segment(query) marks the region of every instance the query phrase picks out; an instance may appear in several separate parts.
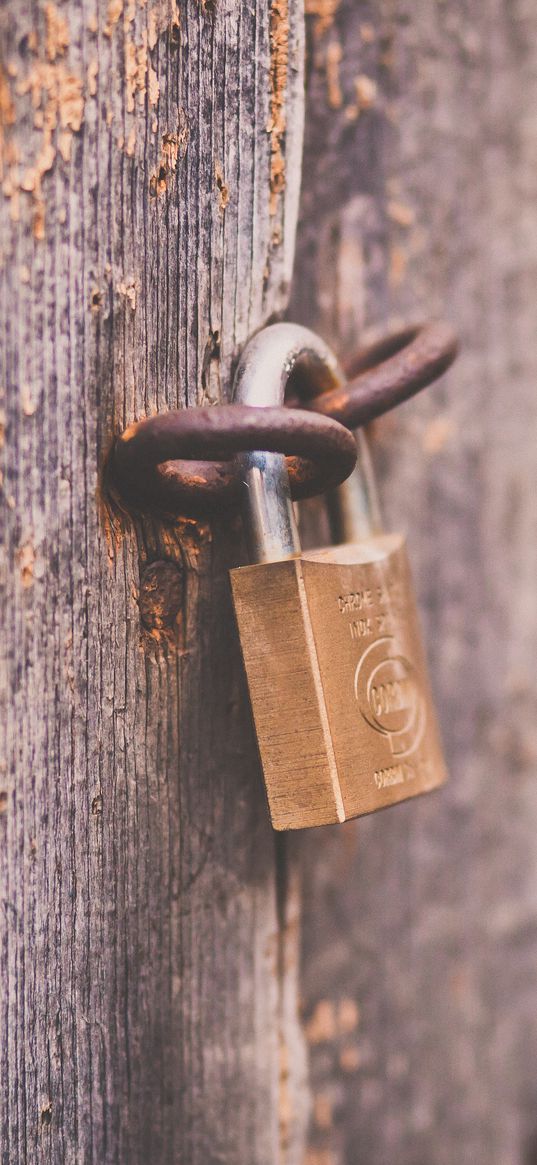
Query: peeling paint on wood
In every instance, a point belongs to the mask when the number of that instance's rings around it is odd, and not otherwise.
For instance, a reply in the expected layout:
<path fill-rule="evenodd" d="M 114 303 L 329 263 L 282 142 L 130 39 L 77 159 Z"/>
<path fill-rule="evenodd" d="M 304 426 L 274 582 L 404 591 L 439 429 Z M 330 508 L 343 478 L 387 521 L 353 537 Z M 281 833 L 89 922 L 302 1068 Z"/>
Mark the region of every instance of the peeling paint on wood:
<path fill-rule="evenodd" d="M 274 216 L 278 206 L 279 199 L 285 187 L 285 157 L 283 149 L 286 121 L 286 99 L 289 58 L 289 9 L 288 0 L 271 0 L 270 17 L 270 42 L 271 64 L 270 72 L 271 86 L 270 116 L 269 129 L 271 141 L 270 188 L 270 214 Z"/>
<path fill-rule="evenodd" d="M 303 1042 L 297 1018 L 297 892 L 269 825 L 230 600 L 227 569 L 244 556 L 238 522 L 165 524 L 109 513 L 100 497 L 99 473 L 114 433 L 141 415 L 230 396 L 231 370 L 248 335 L 287 306 L 298 203 L 303 97 L 301 5 L 287 0 L 287 48 L 276 47 L 267 4 L 235 6 L 111 0 L 7 0 L 0 13 L 3 189 L 0 240 L 4 263 L 0 304 L 0 408 L 6 412 L 1 464 L 7 571 L 0 574 L 1 609 L 7 625 L 0 639 L 0 725 L 8 749 L 0 762 L 1 1002 L 0 1009 L 1 1157 L 14 1162 L 152 1165 L 264 1162 L 301 1165 L 306 1107 Z M 287 168 L 275 215 L 271 213 L 272 138 L 267 129 L 274 101 L 275 53 L 280 85 L 285 52 L 287 73 L 277 137 Z"/>

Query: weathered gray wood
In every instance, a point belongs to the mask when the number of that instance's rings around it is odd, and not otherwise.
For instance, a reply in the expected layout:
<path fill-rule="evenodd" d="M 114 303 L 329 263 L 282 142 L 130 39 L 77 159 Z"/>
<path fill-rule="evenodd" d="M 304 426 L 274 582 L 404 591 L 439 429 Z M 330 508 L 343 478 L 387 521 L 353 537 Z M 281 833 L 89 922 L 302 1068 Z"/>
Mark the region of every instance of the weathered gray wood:
<path fill-rule="evenodd" d="M 452 780 L 446 792 L 356 824 L 274 843 L 264 812 L 224 568 L 241 554 L 237 527 L 111 525 L 95 495 L 99 466 L 113 430 L 150 410 L 226 396 L 233 359 L 249 332 L 286 302 L 298 163 L 278 121 L 286 26 L 286 4 L 266 5 L 71 0 L 62 7 L 10 0 L 2 11 L 2 240 L 1 389 L 6 390 L 3 486 L 9 559 L 2 575 L 8 756 L 1 783 L 2 1162 L 299 1164 L 305 1100 L 301 1041 L 296 1029 L 297 856 L 308 900 L 301 983 L 314 1105 L 307 1165 L 532 1165 L 536 1158 L 536 756 L 535 447 L 537 182 L 535 131 L 537 15 L 527 2 L 309 0 L 310 50 L 307 150 L 293 316 L 318 328 L 344 353 L 366 327 L 394 316 L 445 311 L 462 331 L 464 355 L 445 385 L 374 428 L 389 524 L 408 526 Z M 163 558 L 184 567 L 185 601 L 179 573 L 162 598 L 145 567 Z M 300 93 L 292 51 L 286 81 Z M 278 192 L 284 143 L 288 186 Z M 311 507 L 311 537 L 319 537 L 318 509 Z M 299 36 L 298 0 L 293 0 L 291 28 Z M 299 108 L 286 123 L 301 134 Z"/>
<path fill-rule="evenodd" d="M 320 832 L 303 840 L 307 902 L 302 984 L 315 1104 L 307 1165 L 532 1165 L 537 1159 L 537 977 L 537 754 L 535 726 L 537 678 L 536 442 L 537 324 L 537 174 L 536 157 L 537 9 L 529 3 L 391 2 L 312 3 L 306 150 L 294 316 L 320 329 L 340 349 L 349 350 L 357 332 L 395 316 L 446 313 L 460 330 L 464 348 L 457 367 L 442 386 L 375 426 L 375 445 L 388 524 L 408 529 L 452 780 L 445 791 L 350 826 Z"/>
<path fill-rule="evenodd" d="M 300 1162 L 304 1123 L 302 1042 L 296 1019 L 296 890 L 269 828 L 231 610 L 227 571 L 243 554 L 236 525 L 120 523 L 108 514 L 98 491 L 99 469 L 115 430 L 154 410 L 226 398 L 234 359 L 250 332 L 286 305 L 295 232 L 302 128 L 302 21 L 300 1 L 124 0 L 8 0 L 1 13 L 2 192 L 1 196 L 2 300 L 0 332 L 6 561 L 2 576 L 5 656 L 2 733 L 8 749 L 1 782 L 2 1162 L 150 1165 Z"/>

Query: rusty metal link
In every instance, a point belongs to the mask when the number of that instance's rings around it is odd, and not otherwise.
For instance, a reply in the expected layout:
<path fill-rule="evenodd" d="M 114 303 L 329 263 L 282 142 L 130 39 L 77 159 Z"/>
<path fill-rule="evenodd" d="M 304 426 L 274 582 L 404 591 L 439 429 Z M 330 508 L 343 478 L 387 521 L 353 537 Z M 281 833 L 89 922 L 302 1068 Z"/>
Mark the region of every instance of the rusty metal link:
<path fill-rule="evenodd" d="M 116 441 L 108 467 L 108 481 L 123 503 L 133 509 L 158 509 L 170 514 L 193 514 L 236 500 L 240 490 L 240 473 L 231 458 L 237 453 L 256 449 L 286 454 L 293 498 L 305 498 L 340 484 L 352 471 L 356 462 L 355 441 L 350 432 L 329 418 L 295 409 L 225 405 L 216 407 L 194 408 L 163 414 L 132 424 Z"/>
<path fill-rule="evenodd" d="M 359 350 L 345 368 L 349 381 L 343 387 L 312 396 L 312 386 L 302 377 L 298 368 L 293 380 L 293 396 L 290 402 L 332 418 L 351 429 L 356 429 L 375 419 L 408 399 L 435 381 L 450 367 L 458 351 L 458 339 L 450 325 L 442 321 L 433 321 L 406 327 L 387 335 L 365 348 Z"/>
<path fill-rule="evenodd" d="M 286 454 L 293 499 L 305 498 L 334 487 L 350 475 L 356 459 L 355 441 L 350 432 L 382 415 L 433 382 L 447 370 L 457 354 L 458 344 L 453 328 L 440 320 L 403 328 L 358 351 L 347 367 L 348 384 L 319 393 L 319 378 L 311 379 L 298 363 L 293 372 L 285 408 L 258 408 L 236 405 L 196 408 L 162 414 L 131 425 L 117 440 L 109 461 L 107 476 L 113 490 L 130 509 L 157 509 L 169 514 L 197 514 L 238 500 L 241 473 L 233 455 L 255 449 Z"/>

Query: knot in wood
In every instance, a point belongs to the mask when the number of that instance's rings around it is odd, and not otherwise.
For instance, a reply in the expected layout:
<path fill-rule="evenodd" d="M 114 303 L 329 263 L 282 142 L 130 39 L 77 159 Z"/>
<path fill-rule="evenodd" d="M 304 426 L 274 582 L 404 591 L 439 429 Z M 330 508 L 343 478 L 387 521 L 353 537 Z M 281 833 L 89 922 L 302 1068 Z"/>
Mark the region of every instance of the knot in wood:
<path fill-rule="evenodd" d="M 143 571 L 140 582 L 139 605 L 141 620 L 145 628 L 150 631 L 163 630 L 172 626 L 182 606 L 184 590 L 183 568 L 179 565 L 165 560 L 151 562 Z"/>

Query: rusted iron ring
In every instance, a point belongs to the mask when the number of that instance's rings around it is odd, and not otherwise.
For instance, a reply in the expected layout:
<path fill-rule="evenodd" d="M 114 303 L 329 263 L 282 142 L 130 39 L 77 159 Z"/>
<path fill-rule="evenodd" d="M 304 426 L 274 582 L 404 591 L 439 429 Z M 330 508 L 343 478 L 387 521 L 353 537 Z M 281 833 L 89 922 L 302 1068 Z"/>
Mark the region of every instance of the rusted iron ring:
<path fill-rule="evenodd" d="M 155 508 L 171 514 L 193 514 L 238 500 L 241 478 L 232 454 L 255 449 L 286 453 L 293 499 L 297 499 L 323 492 L 346 478 L 353 468 L 351 449 L 354 443 L 342 436 L 341 425 L 353 430 L 379 417 L 436 380 L 447 370 L 457 355 L 458 341 L 452 328 L 441 320 L 405 327 L 358 351 L 345 369 L 350 379 L 345 385 L 319 393 L 319 379 L 312 380 L 298 363 L 292 375 L 288 403 L 302 408 L 263 408 L 229 405 L 167 413 L 133 424 L 117 441 L 108 465 L 108 479 L 113 489 L 130 508 Z M 329 420 L 340 423 L 334 427 L 326 427 Z"/>
<path fill-rule="evenodd" d="M 338 485 L 351 473 L 356 461 L 355 440 L 349 431 L 329 418 L 297 409 L 225 405 L 215 407 L 193 408 L 158 415 L 133 424 L 117 439 L 108 464 L 108 481 L 124 505 L 134 509 L 156 508 L 170 514 L 190 514 L 205 511 L 216 502 L 220 505 L 238 499 L 241 474 L 231 458 L 237 453 L 254 450 L 286 454 L 293 499 L 308 497 Z"/>
<path fill-rule="evenodd" d="M 311 383 L 297 371 L 293 379 L 293 395 L 291 403 L 330 417 L 351 429 L 356 429 L 375 419 L 411 397 L 440 377 L 452 364 L 458 352 L 458 339 L 450 325 L 443 321 L 432 321 L 403 328 L 358 351 L 345 369 L 349 379 L 344 386 L 315 395 Z"/>

